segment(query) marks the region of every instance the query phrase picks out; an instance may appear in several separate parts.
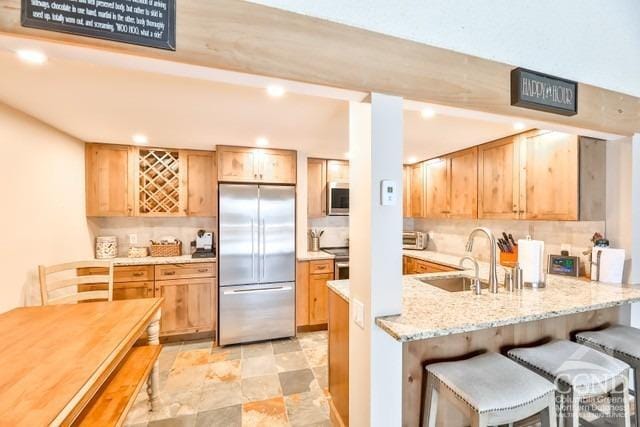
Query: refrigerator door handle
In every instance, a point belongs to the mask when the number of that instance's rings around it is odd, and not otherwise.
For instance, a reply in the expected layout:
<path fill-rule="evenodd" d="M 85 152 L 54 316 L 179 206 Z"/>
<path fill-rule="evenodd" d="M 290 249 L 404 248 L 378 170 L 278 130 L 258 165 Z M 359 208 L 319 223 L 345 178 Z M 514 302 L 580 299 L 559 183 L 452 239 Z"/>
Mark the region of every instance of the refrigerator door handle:
<path fill-rule="evenodd" d="M 254 230 L 254 220 L 252 217 L 251 222 L 251 253 L 252 251 L 251 258 L 252 279 L 253 280 L 255 280 L 255 270 L 256 272 L 255 265 L 255 251 Z"/>
<path fill-rule="evenodd" d="M 224 295 L 243 294 L 261 293 L 268 292 L 280 292 L 289 291 L 293 289 L 291 286 L 282 286 L 278 287 L 275 287 L 259 289 L 242 290 L 242 289 L 238 290 L 226 291 L 223 292 Z"/>
<path fill-rule="evenodd" d="M 265 267 L 266 261 L 265 263 L 266 251 L 266 223 L 264 217 L 262 220 L 262 262 L 261 264 L 262 272 L 260 280 L 262 281 L 264 279 L 265 275 Z"/>

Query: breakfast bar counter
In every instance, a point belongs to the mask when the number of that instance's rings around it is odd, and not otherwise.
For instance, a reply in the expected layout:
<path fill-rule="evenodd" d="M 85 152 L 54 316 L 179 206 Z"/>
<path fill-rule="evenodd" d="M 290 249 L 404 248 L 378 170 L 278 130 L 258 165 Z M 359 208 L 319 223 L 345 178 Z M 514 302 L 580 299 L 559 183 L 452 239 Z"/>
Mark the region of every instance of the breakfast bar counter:
<path fill-rule="evenodd" d="M 630 303 L 640 302 L 640 287 L 593 282 L 586 279 L 547 275 L 545 288 L 535 289 L 527 288 L 510 293 L 500 285 L 497 295 L 484 288 L 481 295 L 474 295 L 470 290 L 451 292 L 436 286 L 438 279 L 448 278 L 473 277 L 471 269 L 452 272 L 432 273 L 403 276 L 402 313 L 376 318 L 376 325 L 402 344 L 403 359 L 402 378 L 403 426 L 421 425 L 424 383 L 424 366 L 434 361 L 463 358 L 473 354 L 489 351 L 503 353 L 516 346 L 532 345 L 555 339 L 570 339 L 576 331 L 600 328 L 613 323 L 630 324 Z M 459 413 L 445 402 L 439 411 L 438 425 L 455 426 L 469 424 Z M 327 282 L 332 297 L 348 305 L 350 301 L 349 280 Z M 427 261 L 456 266 L 460 257 L 424 251 L 420 255 Z M 488 264 L 480 262 L 480 280 L 488 278 Z M 329 328 L 331 342 L 332 320 L 330 315 Z M 500 282 L 504 270 L 498 267 Z M 332 365 L 330 352 L 330 371 Z"/>

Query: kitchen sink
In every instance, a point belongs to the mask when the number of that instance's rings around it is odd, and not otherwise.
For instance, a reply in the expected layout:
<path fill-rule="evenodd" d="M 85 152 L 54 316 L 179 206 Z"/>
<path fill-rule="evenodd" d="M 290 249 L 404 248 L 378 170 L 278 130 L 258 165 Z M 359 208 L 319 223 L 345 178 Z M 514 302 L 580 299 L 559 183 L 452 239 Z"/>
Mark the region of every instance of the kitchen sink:
<path fill-rule="evenodd" d="M 441 278 L 435 277 L 424 277 L 416 279 L 426 284 L 437 287 L 448 292 L 458 292 L 467 291 L 471 290 L 471 285 L 472 279 L 468 277 L 445 277 Z M 488 284 L 481 281 L 481 288 L 484 289 L 488 288 Z"/>

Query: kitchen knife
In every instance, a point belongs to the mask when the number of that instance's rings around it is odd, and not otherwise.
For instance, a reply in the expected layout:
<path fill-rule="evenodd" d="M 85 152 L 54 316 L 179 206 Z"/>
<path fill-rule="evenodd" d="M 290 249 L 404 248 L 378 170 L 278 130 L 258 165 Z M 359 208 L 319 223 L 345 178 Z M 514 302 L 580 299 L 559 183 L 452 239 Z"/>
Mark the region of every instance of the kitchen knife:
<path fill-rule="evenodd" d="M 509 233 L 508 236 L 513 245 L 513 246 L 517 246 L 517 242 L 514 239 L 511 233 Z"/>

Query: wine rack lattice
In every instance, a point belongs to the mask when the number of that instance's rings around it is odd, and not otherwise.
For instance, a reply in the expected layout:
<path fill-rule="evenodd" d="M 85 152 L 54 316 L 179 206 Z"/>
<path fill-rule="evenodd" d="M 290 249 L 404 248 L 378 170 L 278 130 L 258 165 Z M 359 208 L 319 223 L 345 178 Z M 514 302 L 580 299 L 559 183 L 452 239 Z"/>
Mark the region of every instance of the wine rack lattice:
<path fill-rule="evenodd" d="M 139 214 L 157 214 L 178 213 L 180 208 L 180 188 L 179 165 L 179 155 L 177 151 L 152 150 L 140 150 L 139 159 Z"/>

